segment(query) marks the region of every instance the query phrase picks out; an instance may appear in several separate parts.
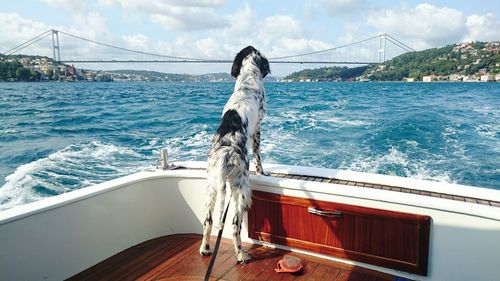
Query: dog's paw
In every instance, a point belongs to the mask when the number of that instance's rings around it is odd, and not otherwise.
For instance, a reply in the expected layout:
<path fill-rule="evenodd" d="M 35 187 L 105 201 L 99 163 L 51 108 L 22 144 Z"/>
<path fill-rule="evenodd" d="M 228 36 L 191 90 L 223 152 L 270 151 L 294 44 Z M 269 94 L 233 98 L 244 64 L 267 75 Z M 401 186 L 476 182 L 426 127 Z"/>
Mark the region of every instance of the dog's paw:
<path fill-rule="evenodd" d="M 212 254 L 212 251 L 209 244 L 205 244 L 207 245 L 201 245 L 200 250 L 199 248 L 200 255 L 204 256 L 208 256 Z"/>
<path fill-rule="evenodd" d="M 237 254 L 236 258 L 238 263 L 246 264 L 247 263 L 251 260 L 251 255 L 242 250 Z"/>
<path fill-rule="evenodd" d="M 268 172 L 264 171 L 258 171 L 257 170 L 256 175 L 263 176 L 269 176 L 272 175 Z"/>

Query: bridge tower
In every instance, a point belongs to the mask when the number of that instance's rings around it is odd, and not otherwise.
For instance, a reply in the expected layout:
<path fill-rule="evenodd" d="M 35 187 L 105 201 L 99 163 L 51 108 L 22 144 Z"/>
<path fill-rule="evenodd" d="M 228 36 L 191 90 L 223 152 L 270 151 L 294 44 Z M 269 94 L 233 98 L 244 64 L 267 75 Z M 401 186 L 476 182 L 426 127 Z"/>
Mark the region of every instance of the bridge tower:
<path fill-rule="evenodd" d="M 53 60 L 56 62 L 60 62 L 60 49 L 58 31 L 53 29 L 51 30 L 52 34 L 53 50 Z"/>
<path fill-rule="evenodd" d="M 387 34 L 383 34 L 379 36 L 379 45 L 378 58 L 378 62 L 381 63 L 385 62 L 386 60 L 386 50 Z"/>

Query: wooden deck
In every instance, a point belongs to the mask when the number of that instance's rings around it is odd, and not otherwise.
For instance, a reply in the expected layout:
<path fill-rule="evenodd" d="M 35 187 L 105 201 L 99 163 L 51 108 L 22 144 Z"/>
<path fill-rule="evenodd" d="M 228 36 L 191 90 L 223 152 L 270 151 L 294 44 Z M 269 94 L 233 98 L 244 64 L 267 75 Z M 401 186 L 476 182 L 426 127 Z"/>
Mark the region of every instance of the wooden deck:
<path fill-rule="evenodd" d="M 203 280 L 210 258 L 199 256 L 198 250 L 202 235 L 192 234 L 184 234 L 182 235 L 170 235 L 148 241 L 132 247 L 68 279 L 70 280 Z M 408 280 L 383 273 L 363 268 L 297 254 L 291 254 L 302 258 L 305 267 L 302 272 L 297 274 L 283 273 L 274 272 L 277 263 L 287 252 L 280 250 L 271 249 L 258 245 L 245 245 L 253 257 L 252 261 L 245 265 L 237 264 L 234 255 L 232 241 L 223 238 L 212 274 L 212 280 L 331 280 L 344 281 L 348 280 L 371 281 Z"/>

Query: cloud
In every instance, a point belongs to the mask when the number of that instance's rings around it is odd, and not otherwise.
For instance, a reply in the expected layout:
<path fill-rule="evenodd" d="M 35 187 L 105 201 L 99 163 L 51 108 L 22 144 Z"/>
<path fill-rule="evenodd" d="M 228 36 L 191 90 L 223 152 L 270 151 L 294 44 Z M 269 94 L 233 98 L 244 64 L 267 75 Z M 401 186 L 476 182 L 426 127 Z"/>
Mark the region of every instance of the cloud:
<path fill-rule="evenodd" d="M 444 7 L 439 7 L 429 4 L 420 4 L 412 8 L 386 9 L 376 11 L 367 18 L 367 24 L 375 28 L 380 33 L 387 33 L 396 37 L 418 50 L 458 43 L 465 41 L 491 41 L 500 39 L 500 23 L 496 18 L 494 14 L 479 15 L 475 14 L 467 16 L 461 11 L 452 8 Z"/>
<path fill-rule="evenodd" d="M 77 0 L 40 0 L 43 2 L 53 7 L 54 7 L 68 11 L 74 13 L 80 13 L 86 10 L 86 6 L 85 1 Z"/>
<path fill-rule="evenodd" d="M 62 29 L 73 34 L 84 37 L 90 39 L 100 39 L 105 41 L 109 43 L 113 41 L 115 36 L 109 29 L 107 25 L 107 18 L 103 16 L 97 12 L 90 12 L 86 14 L 79 14 L 73 16 L 73 26 L 71 26 L 67 29 Z"/>
<path fill-rule="evenodd" d="M 199 8 L 216 8 L 222 6 L 225 2 L 225 0 L 144 0 L 140 1 L 132 0 L 98 0 L 98 5 L 104 7 L 110 7 L 114 5 L 117 5 L 127 10 L 134 10 L 146 13 L 162 13 L 162 11 L 171 7 Z M 62 0 L 44 0 L 47 1 L 64 1 Z"/>
<path fill-rule="evenodd" d="M 177 0 L 143 0 L 139 1 L 131 0 L 100 0 L 99 2 L 102 7 L 111 7 L 115 5 L 121 7 L 124 12 L 130 13 L 141 14 L 149 18 L 152 22 L 161 26 L 166 29 L 174 31 L 198 31 L 224 27 L 228 24 L 224 17 L 216 13 L 216 9 L 222 6 L 225 1 L 221 0 L 191 0 L 187 1 Z"/>
<path fill-rule="evenodd" d="M 421 49 L 472 40 L 499 40 L 500 24 L 494 14 L 477 14 L 467 15 L 459 10 L 425 3 L 413 6 L 403 6 L 379 9 L 374 1 L 364 2 L 356 0 L 331 1 L 323 0 L 305 2 L 304 6 L 323 18 L 312 21 L 290 14 L 281 13 L 264 16 L 248 3 L 243 3 L 234 10 L 227 11 L 224 0 L 145 0 L 141 1 L 123 0 L 100 0 L 84 1 L 40 0 L 47 4 L 64 10 L 77 9 L 82 10 L 67 13 L 72 20 L 68 26 L 58 27 L 25 18 L 18 14 L 0 14 L 0 25 L 8 30 L 22 30 L 6 34 L 0 38 L 0 45 L 5 51 L 14 42 L 21 43 L 51 28 L 60 29 L 82 37 L 109 44 L 146 52 L 183 57 L 217 59 L 231 59 L 242 48 L 252 44 L 270 58 L 317 51 L 353 42 L 381 33 L 389 33 L 415 49 Z M 65 37 L 61 35 L 61 54 L 63 58 L 70 55 L 81 59 L 94 58 L 100 53 L 107 58 L 136 59 L 133 55 L 119 57 L 119 51 L 114 51 Z M 304 58 L 310 60 L 351 60 L 355 55 L 358 60 L 373 61 L 373 56 L 370 52 L 374 50 L 376 60 L 378 48 L 378 40 L 374 46 L 359 46 L 350 48 L 350 53 L 341 51 Z M 141 27 L 117 35 L 116 30 L 110 30 L 109 22 L 116 19 L 116 10 L 120 13 L 133 18 Z M 160 38 L 153 34 L 142 30 L 157 30 L 157 26 L 170 30 Z M 39 48 L 47 51 L 47 55 L 51 56 L 51 41 L 44 46 L 39 43 Z M 331 37 L 333 42 L 321 41 L 325 34 Z M 366 9 L 367 5 L 374 9 Z M 103 15 L 110 15 L 109 19 Z M 113 9 L 113 13 L 107 13 Z"/>
<path fill-rule="evenodd" d="M 245 4 L 229 15 L 222 15 L 227 25 L 217 29 L 209 29 L 202 33 L 180 33 L 171 41 L 150 42 L 153 52 L 168 55 L 184 57 L 232 60 L 239 50 L 249 45 L 253 45 L 270 58 L 280 56 L 320 50 L 331 47 L 328 43 L 312 38 L 308 38 L 302 23 L 290 15 L 274 15 L 258 19 L 258 14 L 247 4 Z M 206 72 L 210 69 L 218 68 L 228 72 L 230 66 L 224 65 L 193 65 L 191 70 L 200 73 Z M 123 37 L 129 46 L 135 45 L 139 46 L 146 41 L 144 37 L 137 35 Z M 187 67 L 179 65 L 178 72 Z M 272 72 L 276 74 L 285 74 L 282 72 Z M 146 46 L 140 50 L 146 50 Z M 274 66 L 278 69 L 283 67 Z"/>
<path fill-rule="evenodd" d="M 168 0 L 163 2 L 169 3 L 173 5 L 179 6 L 194 7 L 219 7 L 223 5 L 226 1 L 224 0 Z"/>
<path fill-rule="evenodd" d="M 150 15 L 151 21 L 158 24 L 168 30 L 181 31 L 196 31 L 210 29 L 220 28 L 227 26 L 227 22 L 213 11 L 197 8 L 185 8 L 173 7 L 168 10 L 168 13 L 160 14 L 154 14 Z"/>
<path fill-rule="evenodd" d="M 330 16 L 335 17 L 342 17 L 359 16 L 359 14 L 369 10 L 372 5 L 371 1 L 353 0 L 308 0 L 304 2 L 304 12 L 306 17 L 313 18 L 320 14 L 325 13 Z"/>
<path fill-rule="evenodd" d="M 183 33 L 176 36 L 175 42 L 159 42 L 155 50 L 169 55 L 213 59 L 232 59 L 239 50 L 249 45 L 253 45 L 264 53 L 268 57 L 287 55 L 316 50 L 329 47 L 330 45 L 324 42 L 308 38 L 304 31 L 302 24 L 292 16 L 288 15 L 275 15 L 259 19 L 256 13 L 248 4 L 245 4 L 232 14 L 222 16 L 227 23 L 226 26 L 216 29 L 211 29 L 202 34 L 198 33 Z"/>
<path fill-rule="evenodd" d="M 230 26 L 217 30 L 213 30 L 208 32 L 206 37 L 196 39 L 194 52 L 202 53 L 206 58 L 222 58 L 231 59 L 241 49 L 249 45 L 253 45 L 267 56 L 271 58 L 274 57 L 318 50 L 330 47 L 327 43 L 309 38 L 305 32 L 302 23 L 290 15 L 274 15 L 259 19 L 253 9 L 249 5 L 245 5 L 233 14 L 226 17 Z"/>
<path fill-rule="evenodd" d="M 437 7 L 427 3 L 418 5 L 414 8 L 403 8 L 398 10 L 386 9 L 380 10 L 371 15 L 367 19 L 368 25 L 373 26 L 380 33 L 387 33 L 408 42 L 408 44 L 417 49 L 421 49 L 459 42 L 465 30 L 465 20 L 466 18 L 462 12 L 452 8 L 444 7 Z"/>
<path fill-rule="evenodd" d="M 468 16 L 465 24 L 467 29 L 467 35 L 463 39 L 463 41 L 498 41 L 500 38 L 500 23 L 493 14 L 489 13 L 485 15 L 477 15 L 475 14 Z"/>
<path fill-rule="evenodd" d="M 253 45 L 269 57 L 274 57 L 315 51 L 331 47 L 328 43 L 313 38 L 309 38 L 302 23 L 292 15 L 278 14 L 260 18 L 256 12 L 248 3 L 244 3 L 236 10 L 228 14 L 216 13 L 225 1 L 160 1 L 100 0 L 92 2 L 86 2 L 87 12 L 77 13 L 70 15 L 73 19 L 72 24 L 60 29 L 69 33 L 93 40 L 130 49 L 173 56 L 198 58 L 219 59 L 232 59 L 240 49 L 249 45 Z M 199 31 L 197 32 L 178 32 L 169 39 L 158 40 L 150 34 L 133 33 L 129 34 L 114 34 L 108 27 L 108 19 L 98 12 L 92 10 L 98 7 L 100 10 L 120 7 L 122 12 L 136 15 L 140 14 L 142 18 L 175 31 Z M 138 59 L 140 55 L 135 55 L 122 53 L 121 58 L 117 57 L 120 51 L 115 51 L 74 39 L 68 39 L 66 35 L 61 35 L 61 58 L 66 59 L 70 58 L 87 59 Z M 46 0 L 50 3 L 56 5 L 57 0 Z M 47 42 L 47 50 L 51 51 L 51 43 Z M 25 40 L 31 39 L 35 35 L 25 38 Z M 100 55 L 108 57 L 99 58 Z"/>
<path fill-rule="evenodd" d="M 268 57 L 278 57 L 314 51 L 331 47 L 329 44 L 321 41 L 312 39 L 307 37 L 301 23 L 297 21 L 294 17 L 286 15 L 276 15 L 274 16 L 267 17 L 259 27 L 259 31 L 256 38 L 262 43 L 267 52 Z"/>
<path fill-rule="evenodd" d="M 8 32 L 4 32 L 2 36 L 0 36 L 0 52 L 4 52 L 28 40 L 37 36 L 50 29 L 50 27 L 45 23 L 24 18 L 20 15 L 16 13 L 0 13 L 0 24 L 3 30 L 8 30 Z M 45 46 L 39 42 L 34 45 L 23 50 L 22 53 L 30 53 L 38 50 L 47 55 L 52 51 L 52 46 Z"/>
<path fill-rule="evenodd" d="M 150 41 L 148 37 L 148 36 L 141 34 L 134 34 L 136 35 L 122 36 L 122 39 L 128 48 L 133 49 L 147 51 L 150 47 Z"/>
<path fill-rule="evenodd" d="M 105 43 L 114 44 L 119 44 L 124 42 L 119 41 L 107 27 L 107 19 L 96 12 L 90 12 L 86 15 L 80 14 L 76 14 L 72 16 L 72 26 L 51 26 L 45 23 L 25 18 L 17 13 L 0 13 L 0 27 L 10 31 L 5 33 L 0 38 L 0 51 L 4 52 L 49 30 L 54 29 L 85 38 Z M 62 59 L 70 59 L 95 58 L 102 48 L 95 44 L 77 39 L 59 32 L 60 51 Z M 53 57 L 52 42 L 52 38 L 50 34 L 48 36 L 15 53 Z M 85 25 L 84 29 L 80 28 Z"/>
<path fill-rule="evenodd" d="M 291 38 L 298 39 L 302 38 L 304 34 L 301 24 L 295 20 L 292 16 L 284 15 L 276 15 L 265 18 L 259 29 L 259 38 L 263 41 L 267 43 L 274 41 L 278 41 L 285 38 Z"/>

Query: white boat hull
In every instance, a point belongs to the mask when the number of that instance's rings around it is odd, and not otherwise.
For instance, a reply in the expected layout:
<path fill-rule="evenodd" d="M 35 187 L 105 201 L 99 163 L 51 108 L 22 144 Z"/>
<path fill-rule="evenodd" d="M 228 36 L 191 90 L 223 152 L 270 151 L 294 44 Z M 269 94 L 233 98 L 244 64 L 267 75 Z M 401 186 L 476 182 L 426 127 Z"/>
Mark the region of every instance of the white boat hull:
<path fill-rule="evenodd" d="M 63 280 L 125 249 L 149 239 L 176 233 L 201 233 L 202 227 L 206 177 L 204 169 L 186 169 L 148 172 L 143 172 L 0 212 L 0 280 Z M 496 207 L 423 196 L 419 195 L 336 184 L 334 188 L 327 183 L 269 177 L 252 176 L 252 189 L 287 195 L 375 208 L 432 216 L 428 277 L 419 276 L 352 261 L 342 261 L 413 279 L 442 281 L 447 280 L 498 280 L 498 262 L 500 258 L 500 208 Z M 294 172 L 298 170 L 303 174 L 327 177 L 354 178 L 360 181 L 405 186 L 415 186 L 435 192 L 444 190 L 466 195 L 500 201 L 500 191 L 394 177 L 325 169 L 315 169 L 278 165 L 268 165 L 265 169 L 276 172 Z M 191 162 L 183 164 L 192 167 L 204 167 L 204 162 Z M 246 236 L 247 231 L 244 225 L 241 238 L 248 242 L 256 242 Z M 333 257 L 306 252 L 323 258 L 339 260 Z M 230 238 L 230 230 L 228 226 L 223 236 Z"/>

